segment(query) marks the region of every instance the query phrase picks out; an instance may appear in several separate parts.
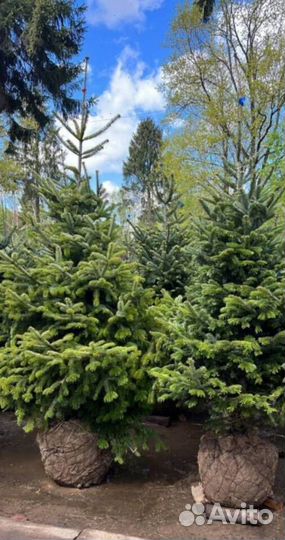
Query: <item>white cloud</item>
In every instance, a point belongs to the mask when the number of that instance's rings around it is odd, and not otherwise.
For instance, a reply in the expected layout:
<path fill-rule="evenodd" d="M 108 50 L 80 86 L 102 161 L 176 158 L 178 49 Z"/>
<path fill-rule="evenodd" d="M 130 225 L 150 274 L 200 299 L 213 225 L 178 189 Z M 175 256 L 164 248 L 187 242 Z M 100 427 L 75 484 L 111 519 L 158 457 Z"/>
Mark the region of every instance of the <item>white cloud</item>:
<path fill-rule="evenodd" d="M 107 194 L 108 195 L 112 197 L 112 196 L 116 195 L 119 191 L 119 186 L 113 182 L 109 180 L 102 182 L 102 185 Z"/>
<path fill-rule="evenodd" d="M 124 23 L 142 23 L 145 19 L 145 12 L 158 9 L 165 0 L 88 0 L 88 9 L 87 16 L 90 23 L 95 25 L 102 24 L 106 25 L 109 28 L 114 28 Z"/>
<path fill-rule="evenodd" d="M 90 115 L 88 132 L 93 132 L 101 128 L 115 115 L 121 114 L 121 118 L 114 123 L 104 134 L 91 142 L 90 147 L 102 141 L 107 138 L 109 141 L 102 150 L 86 161 L 87 169 L 91 173 L 98 169 L 102 174 L 122 173 L 122 165 L 127 156 L 130 141 L 141 119 L 163 111 L 165 107 L 165 100 L 158 87 L 162 79 L 162 73 L 161 68 L 147 75 L 145 64 L 139 60 L 136 52 L 127 46 L 118 59 L 117 64 L 112 74 L 108 87 L 99 98 L 93 114 Z M 76 158 L 68 154 L 67 159 L 68 165 L 76 165 Z M 62 129 L 62 136 L 66 138 L 66 133 Z M 131 70 L 129 63 L 134 64 Z M 88 143 L 84 149 L 88 148 Z"/>
<path fill-rule="evenodd" d="M 91 65 L 89 61 L 87 59 L 87 74 L 90 75 L 92 74 L 93 70 Z M 86 66 L 85 60 L 84 60 L 81 65 L 82 71 L 84 73 Z"/>

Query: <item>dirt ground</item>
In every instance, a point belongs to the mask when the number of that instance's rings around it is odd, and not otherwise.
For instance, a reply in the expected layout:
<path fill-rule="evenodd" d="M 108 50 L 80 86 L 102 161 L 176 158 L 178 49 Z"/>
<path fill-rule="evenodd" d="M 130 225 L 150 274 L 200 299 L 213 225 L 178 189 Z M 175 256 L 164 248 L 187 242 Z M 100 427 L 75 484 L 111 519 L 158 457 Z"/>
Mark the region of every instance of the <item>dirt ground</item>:
<path fill-rule="evenodd" d="M 7 517 L 23 514 L 28 519 L 35 522 L 79 528 L 91 527 L 107 531 L 153 539 L 262 540 L 285 540 L 284 515 L 276 511 L 272 525 L 258 527 L 215 523 L 210 525 L 183 527 L 178 520 L 179 514 L 185 510 L 185 505 L 193 503 L 191 492 L 191 484 L 198 480 L 196 456 L 202 428 L 201 424 L 188 421 L 178 422 L 170 427 L 159 427 L 155 428 L 169 448 L 159 453 L 149 449 L 140 459 L 131 456 L 123 466 L 114 468 L 106 483 L 100 486 L 81 490 L 59 487 L 45 476 L 34 436 L 25 434 L 17 427 L 12 414 L 1 414 L 0 422 L 0 516 Z M 284 496 L 285 476 L 285 460 L 280 458 L 275 494 L 280 497 Z"/>

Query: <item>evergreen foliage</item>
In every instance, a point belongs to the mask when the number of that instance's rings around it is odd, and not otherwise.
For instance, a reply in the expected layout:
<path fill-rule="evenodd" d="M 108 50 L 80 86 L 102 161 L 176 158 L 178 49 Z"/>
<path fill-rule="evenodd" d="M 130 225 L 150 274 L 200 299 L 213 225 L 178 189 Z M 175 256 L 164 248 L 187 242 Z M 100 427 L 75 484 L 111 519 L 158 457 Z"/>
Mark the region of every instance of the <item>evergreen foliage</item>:
<path fill-rule="evenodd" d="M 185 219 L 181 215 L 182 201 L 175 188 L 174 177 L 167 178 L 164 174 L 159 174 L 155 184 L 156 206 L 153 211 L 153 224 L 142 222 L 131 224 L 133 232 L 133 240 L 132 245 L 136 259 L 140 265 L 141 272 L 144 278 L 146 286 L 154 288 L 157 294 L 161 294 L 163 289 L 175 296 L 184 293 L 185 287 L 189 279 L 189 270 L 191 258 L 190 253 L 190 237 L 189 228 L 185 223 Z"/>
<path fill-rule="evenodd" d="M 31 135 L 27 141 L 18 141 L 14 144 L 10 144 L 10 149 L 9 153 L 14 163 L 21 171 L 16 186 L 21 191 L 22 215 L 24 219 L 24 214 L 28 209 L 35 215 L 37 220 L 40 220 L 41 207 L 41 203 L 37 186 L 38 182 L 38 178 L 46 179 L 51 178 L 58 178 L 62 173 L 64 161 L 64 153 L 58 138 L 57 130 L 53 121 L 46 125 L 45 129 L 41 129 L 33 120 L 29 119 L 24 124 L 27 128 L 31 128 Z"/>
<path fill-rule="evenodd" d="M 22 117 L 33 117 L 42 128 L 48 120 L 49 116 L 45 106 L 48 101 L 52 100 L 57 108 L 65 114 L 75 110 L 78 102 L 69 96 L 74 87 L 73 82 L 81 71 L 81 65 L 72 62 L 72 57 L 79 53 L 84 32 L 84 8 L 73 0 L 5 0 L 0 3 L 0 113 L 6 113 L 10 120 L 10 128 L 9 133 L 12 141 L 19 138 L 26 139 L 31 133 L 20 124 L 18 114 Z"/>
<path fill-rule="evenodd" d="M 162 149 L 162 130 L 155 124 L 151 118 L 148 118 L 139 124 L 137 131 L 134 135 L 129 146 L 129 155 L 123 166 L 123 171 L 124 181 L 123 188 L 131 195 L 138 196 L 138 201 L 141 206 L 141 211 L 146 221 L 151 221 L 153 208 L 153 195 L 156 170 L 160 160 Z"/>
<path fill-rule="evenodd" d="M 31 225 L 22 228 L 13 245 L 0 252 L 0 298 L 2 313 L 0 341 L 4 346 L 0 353 L 0 407 L 15 409 L 19 423 L 24 423 L 27 431 L 38 428 L 46 429 L 55 422 L 72 418 L 79 418 L 100 435 L 100 448 L 110 447 L 116 459 L 121 461 L 126 450 L 130 448 L 137 452 L 140 445 L 144 446 L 147 431 L 139 420 L 149 410 L 152 387 L 149 371 L 152 362 L 151 339 L 152 319 L 148 309 L 152 293 L 143 289 L 134 264 L 126 262 L 125 252 L 118 238 L 119 232 L 99 182 L 95 193 L 91 190 L 84 160 L 94 154 L 92 147 L 86 154 L 82 143 L 78 148 L 71 143 L 70 147 L 79 158 L 80 169 L 72 168 L 72 178 L 55 181 L 39 179 L 40 194 L 48 211 L 47 217 L 41 224 L 31 217 Z M 81 121 L 74 121 L 74 133 L 83 143 L 88 116 L 87 103 L 84 96 Z"/>
<path fill-rule="evenodd" d="M 253 183 L 231 193 L 228 189 L 213 190 L 207 201 L 202 202 L 207 217 L 201 220 L 197 226 L 195 269 L 185 302 L 166 296 L 156 313 L 160 326 L 160 331 L 156 333 L 157 361 L 161 362 L 162 367 L 153 370 L 161 401 L 170 397 L 190 407 L 196 406 L 200 401 L 207 403 L 212 426 L 218 430 L 242 431 L 285 416 L 283 370 L 285 347 L 285 299 L 284 246 L 274 220 L 277 203 L 282 191 L 276 189 L 274 193 Z"/>
<path fill-rule="evenodd" d="M 90 109 L 94 103 L 94 99 L 87 99 L 86 97 L 87 87 L 86 89 L 87 82 L 88 58 L 85 58 L 85 75 L 84 86 L 82 90 L 83 94 L 80 119 L 72 118 L 70 123 L 57 114 L 56 116 L 62 126 L 72 138 L 65 139 L 58 132 L 58 138 L 66 149 L 77 157 L 77 166 L 73 167 L 65 167 L 72 173 L 72 177 L 75 178 L 78 183 L 80 183 L 81 179 L 88 176 L 85 165 L 85 161 L 103 149 L 104 147 L 109 141 L 108 138 L 94 145 L 92 141 L 107 131 L 112 124 L 120 118 L 120 113 L 114 117 L 107 123 L 104 126 L 92 133 L 89 133 L 88 127 L 88 123 L 90 115 Z"/>
<path fill-rule="evenodd" d="M 149 349 L 151 323 L 147 310 L 151 295 L 143 290 L 133 264 L 124 262 L 124 253 L 117 240 L 117 229 L 101 193 L 93 194 L 86 179 L 78 185 L 74 182 L 65 187 L 43 183 L 42 192 L 50 211 L 50 220 L 33 227 L 21 241 L 18 250 L 1 251 L 0 271 L 4 277 L 0 287 L 4 308 L 1 340 L 7 342 L 0 355 L 1 407 L 15 407 L 19 423 L 25 422 L 25 429 L 45 428 L 53 422 L 74 417 L 80 418 L 101 434 L 101 447 L 110 445 L 119 460 L 135 436 L 136 428 L 141 428 L 137 418 L 147 410 L 151 387 L 147 365 L 152 361 Z M 9 336 L 2 335 L 9 325 Z"/>

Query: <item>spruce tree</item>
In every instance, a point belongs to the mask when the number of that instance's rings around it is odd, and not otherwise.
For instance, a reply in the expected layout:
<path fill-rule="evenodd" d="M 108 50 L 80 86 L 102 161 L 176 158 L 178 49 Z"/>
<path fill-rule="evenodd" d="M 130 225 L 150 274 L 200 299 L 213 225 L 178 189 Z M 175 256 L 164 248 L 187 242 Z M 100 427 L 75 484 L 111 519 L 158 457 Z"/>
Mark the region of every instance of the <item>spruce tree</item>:
<path fill-rule="evenodd" d="M 112 215 L 112 209 L 105 200 L 99 184 L 95 193 L 91 189 L 86 168 L 82 166 L 81 172 L 74 169 L 74 176 L 65 183 L 47 180 L 41 182 L 40 193 L 48 210 L 48 218 L 39 224 L 33 219 L 30 227 L 25 227 L 17 238 L 17 243 L 0 252 L 0 272 L 3 277 L 0 287 L 3 320 L 1 340 L 5 344 L 0 353 L 0 401 L 2 407 L 15 409 L 18 420 L 28 431 L 38 428 L 46 429 L 55 422 L 72 418 L 79 418 L 100 435 L 100 447 L 110 448 L 119 462 L 128 448 L 137 449 L 144 444 L 146 431 L 139 419 L 150 409 L 151 381 L 148 370 L 152 360 L 150 332 L 153 322 L 148 310 L 152 292 L 143 289 L 134 264 L 126 262 L 124 250 L 119 240 L 119 231 Z M 84 151 L 81 147 L 81 164 Z"/>
<path fill-rule="evenodd" d="M 200 401 L 207 403 L 212 426 L 218 430 L 243 431 L 284 417 L 285 409 L 284 390 L 285 306 L 284 244 L 280 239 L 274 218 L 281 191 L 269 192 L 263 185 L 251 183 L 233 192 L 213 190 L 209 200 L 202 202 L 206 215 L 197 225 L 196 268 L 184 302 L 166 297 L 158 309 L 158 319 L 162 328 L 156 333 L 157 349 L 157 361 L 161 362 L 162 368 L 153 370 L 161 400 L 172 397 L 190 407 L 196 406 Z"/>
<path fill-rule="evenodd" d="M 130 197 L 130 203 L 133 204 L 133 200 L 137 198 L 137 203 L 141 208 L 141 213 L 147 222 L 152 220 L 153 202 L 153 193 L 155 177 L 155 172 L 160 160 L 162 149 L 162 130 L 155 124 L 150 117 L 140 122 L 140 123 L 131 141 L 129 148 L 129 155 L 123 166 L 123 173 L 124 179 L 123 188 Z"/>
<path fill-rule="evenodd" d="M 71 59 L 79 53 L 85 28 L 84 17 L 85 8 L 73 0 L 6 0 L 0 3 L 0 112 L 9 116 L 9 134 L 12 141 L 29 137 L 29 130 L 22 126 L 19 117 L 33 117 L 42 128 L 49 119 L 50 102 L 54 104 L 56 109 L 66 114 L 77 109 L 77 101 L 71 97 L 71 93 L 74 88 L 74 82 L 82 69 L 80 63 L 73 63 Z"/>
<path fill-rule="evenodd" d="M 189 280 L 189 270 L 191 258 L 190 251 L 190 235 L 184 219 L 181 215 L 181 208 L 183 204 L 180 197 L 175 188 L 175 182 L 173 177 L 167 178 L 160 170 L 157 174 L 157 179 L 154 186 L 156 205 L 153 210 L 153 224 L 147 224 L 142 220 L 136 224 L 130 222 L 133 233 L 131 247 L 134 252 L 135 259 L 139 262 L 141 273 L 144 278 L 146 286 L 154 288 L 157 294 L 161 294 L 164 289 L 174 295 L 184 294 L 186 284 Z"/>

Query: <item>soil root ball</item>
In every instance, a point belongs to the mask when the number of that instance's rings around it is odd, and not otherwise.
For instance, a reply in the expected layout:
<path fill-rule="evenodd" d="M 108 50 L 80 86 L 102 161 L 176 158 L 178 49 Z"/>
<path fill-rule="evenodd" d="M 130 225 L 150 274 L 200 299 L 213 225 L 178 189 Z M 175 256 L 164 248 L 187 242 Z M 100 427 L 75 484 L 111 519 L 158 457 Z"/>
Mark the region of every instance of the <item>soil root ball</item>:
<path fill-rule="evenodd" d="M 65 486 L 81 488 L 102 483 L 112 464 L 112 453 L 108 450 L 101 450 L 98 446 L 98 435 L 88 430 L 80 421 L 74 420 L 58 423 L 48 431 L 38 433 L 37 440 L 40 450 L 42 460 L 46 474 L 59 484 Z"/>
<path fill-rule="evenodd" d="M 198 455 L 199 472 L 205 495 L 208 501 L 231 507 L 238 508 L 244 503 L 260 506 L 272 493 L 278 460 L 278 449 L 271 443 L 255 435 L 239 435 L 217 436 L 208 432 L 201 439 Z"/>

